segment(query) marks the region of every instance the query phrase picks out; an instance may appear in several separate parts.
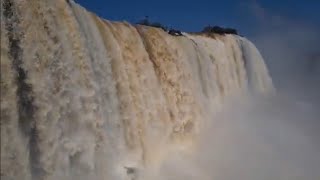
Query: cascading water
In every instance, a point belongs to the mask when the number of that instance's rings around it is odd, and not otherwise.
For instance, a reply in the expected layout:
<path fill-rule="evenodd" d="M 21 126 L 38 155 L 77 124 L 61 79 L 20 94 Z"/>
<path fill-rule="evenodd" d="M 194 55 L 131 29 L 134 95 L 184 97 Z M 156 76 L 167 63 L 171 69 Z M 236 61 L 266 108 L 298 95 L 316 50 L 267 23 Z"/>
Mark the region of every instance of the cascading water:
<path fill-rule="evenodd" d="M 3 0 L 1 4 L 1 157 L 1 179 L 41 179 L 45 180 L 98 179 L 120 179 L 139 178 L 137 174 L 147 168 L 156 172 L 168 154 L 177 150 L 191 153 L 196 150 L 195 142 L 200 131 L 214 116 L 228 97 L 247 94 L 249 91 L 263 94 L 273 91 L 273 85 L 261 56 L 253 44 L 244 38 L 234 35 L 215 35 L 211 37 L 199 34 L 185 34 L 180 37 L 171 36 L 160 29 L 142 26 L 133 26 L 127 23 L 113 22 L 101 19 L 71 1 L 59 0 L 54 1 L 48 0 Z"/>

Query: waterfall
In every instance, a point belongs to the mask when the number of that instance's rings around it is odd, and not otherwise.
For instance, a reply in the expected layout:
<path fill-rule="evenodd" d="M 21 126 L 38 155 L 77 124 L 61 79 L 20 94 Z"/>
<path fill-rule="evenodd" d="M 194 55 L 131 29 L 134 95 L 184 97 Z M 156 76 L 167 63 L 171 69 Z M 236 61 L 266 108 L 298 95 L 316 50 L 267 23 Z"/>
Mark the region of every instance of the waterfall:
<path fill-rule="evenodd" d="M 171 36 L 161 29 L 139 25 L 135 26 L 125 22 L 113 22 L 97 17 L 72 1 L 58 0 L 6 0 L 1 2 L 1 159 L 1 179 L 39 179 L 43 180 L 100 179 L 127 179 L 136 177 L 136 171 L 147 167 L 156 170 L 169 152 L 179 149 L 191 153 L 196 148 L 194 143 L 200 131 L 223 105 L 228 98 L 235 96 L 245 96 L 250 93 L 267 94 L 273 91 L 273 86 L 263 59 L 254 45 L 245 38 L 235 35 L 211 35 L 186 33 L 182 36 Z"/>

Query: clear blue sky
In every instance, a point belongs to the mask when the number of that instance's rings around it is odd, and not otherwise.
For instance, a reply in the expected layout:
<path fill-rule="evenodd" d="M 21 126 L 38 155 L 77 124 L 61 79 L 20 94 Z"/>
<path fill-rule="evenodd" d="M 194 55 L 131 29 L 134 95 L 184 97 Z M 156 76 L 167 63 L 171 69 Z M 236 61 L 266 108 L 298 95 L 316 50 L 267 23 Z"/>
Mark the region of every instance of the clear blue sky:
<path fill-rule="evenodd" d="M 133 23 L 143 19 L 145 16 L 149 16 L 149 20 L 155 22 L 159 22 L 165 25 L 185 31 L 200 31 L 204 26 L 209 24 L 216 25 L 233 27 L 239 30 L 242 34 L 246 35 L 254 32 L 259 25 L 259 21 L 264 18 L 260 16 L 269 16 L 265 22 L 275 18 L 270 18 L 270 16 L 279 16 L 283 18 L 315 25 L 320 27 L 320 0 L 186 0 L 182 1 L 174 0 L 75 0 L 75 1 L 91 11 L 108 20 L 127 21 Z"/>

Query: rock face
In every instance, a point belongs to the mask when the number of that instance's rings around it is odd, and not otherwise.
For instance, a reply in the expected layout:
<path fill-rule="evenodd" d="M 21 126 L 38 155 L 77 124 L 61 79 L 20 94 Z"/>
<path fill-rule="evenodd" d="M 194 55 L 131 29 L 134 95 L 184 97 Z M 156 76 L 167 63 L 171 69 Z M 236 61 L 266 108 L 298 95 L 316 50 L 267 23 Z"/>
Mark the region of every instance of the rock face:
<path fill-rule="evenodd" d="M 112 22 L 102 19 L 87 11 L 72 1 L 58 0 L 30 0 L 26 1 L 12 0 L 1 1 L 1 158 L 1 179 L 33 180 L 110 179 L 129 179 L 146 166 L 156 169 L 168 152 L 178 147 L 192 152 L 195 138 L 203 125 L 212 117 L 213 112 L 221 107 L 226 98 L 249 93 L 268 93 L 274 89 L 263 60 L 255 46 L 244 38 L 233 35 L 218 36 L 214 39 L 209 37 L 186 34 L 178 38 L 172 36 L 158 28 L 131 25 L 125 22 Z"/>

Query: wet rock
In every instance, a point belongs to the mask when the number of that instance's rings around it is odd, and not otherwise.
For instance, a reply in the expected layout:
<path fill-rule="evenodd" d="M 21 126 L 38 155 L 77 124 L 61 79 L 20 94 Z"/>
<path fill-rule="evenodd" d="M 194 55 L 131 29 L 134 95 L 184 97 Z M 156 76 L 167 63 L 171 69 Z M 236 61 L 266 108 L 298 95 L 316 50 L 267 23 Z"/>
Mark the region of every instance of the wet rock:
<path fill-rule="evenodd" d="M 181 31 L 173 29 L 171 29 L 168 31 L 168 35 L 169 34 L 173 36 L 183 36 L 183 33 L 182 35 Z"/>

